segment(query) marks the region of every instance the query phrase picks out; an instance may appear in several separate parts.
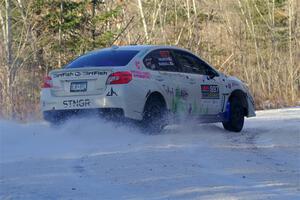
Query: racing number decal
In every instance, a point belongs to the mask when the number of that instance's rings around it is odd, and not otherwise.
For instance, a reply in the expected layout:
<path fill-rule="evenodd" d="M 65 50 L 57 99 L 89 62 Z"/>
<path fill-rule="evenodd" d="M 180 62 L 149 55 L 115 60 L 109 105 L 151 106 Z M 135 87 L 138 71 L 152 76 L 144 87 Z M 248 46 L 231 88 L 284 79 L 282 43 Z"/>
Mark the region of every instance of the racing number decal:
<path fill-rule="evenodd" d="M 203 100 L 204 99 L 218 99 L 220 98 L 219 89 L 218 85 L 201 85 L 201 91 Z"/>

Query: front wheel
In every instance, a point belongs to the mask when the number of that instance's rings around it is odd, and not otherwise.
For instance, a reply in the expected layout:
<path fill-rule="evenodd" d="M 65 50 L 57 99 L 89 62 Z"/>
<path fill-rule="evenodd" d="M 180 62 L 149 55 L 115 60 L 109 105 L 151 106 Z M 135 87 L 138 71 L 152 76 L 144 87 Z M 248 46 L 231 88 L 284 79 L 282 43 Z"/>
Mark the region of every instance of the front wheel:
<path fill-rule="evenodd" d="M 242 130 L 244 123 L 244 109 L 241 102 L 238 98 L 234 97 L 229 100 L 229 105 L 226 111 L 228 116 L 227 117 L 226 121 L 222 122 L 223 124 L 224 129 L 234 132 L 239 132 Z"/>
<path fill-rule="evenodd" d="M 148 99 L 145 106 L 142 124 L 143 131 L 144 131 L 151 134 L 160 133 L 167 124 L 167 116 L 166 118 L 167 111 L 165 103 L 159 98 L 155 96 L 153 96 Z"/>

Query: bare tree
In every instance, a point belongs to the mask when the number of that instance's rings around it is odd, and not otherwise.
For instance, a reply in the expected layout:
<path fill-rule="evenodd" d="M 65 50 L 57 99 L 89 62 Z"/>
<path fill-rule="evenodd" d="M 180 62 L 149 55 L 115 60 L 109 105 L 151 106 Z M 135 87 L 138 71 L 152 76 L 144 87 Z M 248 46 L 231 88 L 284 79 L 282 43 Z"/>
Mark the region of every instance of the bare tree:
<path fill-rule="evenodd" d="M 12 59 L 12 44 L 11 23 L 11 4 L 10 0 L 5 0 L 5 16 L 4 18 L 0 9 L 0 16 L 3 33 L 4 44 L 6 58 L 5 56 L 5 65 L 3 71 L 6 75 L 7 76 L 2 78 L 1 84 L 3 88 L 3 92 L 4 100 L 6 104 L 6 114 L 8 115 L 13 112 L 12 111 L 11 93 L 12 89 L 12 79 L 11 75 Z"/>
<path fill-rule="evenodd" d="M 144 14 L 143 8 L 141 0 L 136 0 L 138 1 L 138 5 L 140 13 L 141 18 L 143 25 L 144 31 L 146 42 L 150 41 L 149 40 L 148 31 L 146 20 Z"/>
<path fill-rule="evenodd" d="M 189 49 L 207 60 L 218 69 L 227 73 L 237 76 L 247 82 L 254 95 L 258 107 L 262 108 L 289 105 L 295 105 L 300 99 L 300 25 L 300 0 L 286 0 L 282 1 L 270 0 L 234 0 L 230 1 L 218 0 L 147 0 L 133 0 L 127 1 L 117 0 L 109 1 L 102 8 L 97 7 L 93 17 L 98 24 L 93 35 L 93 24 L 90 20 L 90 11 L 93 0 L 77 10 L 73 10 L 62 0 L 49 1 L 41 7 L 37 1 L 31 0 L 2 0 L 0 10 L 0 49 L 0 103 L 1 107 L 0 114 L 8 116 L 15 111 L 19 115 L 25 116 L 33 110 L 38 110 L 38 101 L 40 78 L 52 68 L 63 65 L 66 61 L 87 50 L 95 44 L 96 48 L 110 45 L 114 43 L 119 44 L 144 43 L 176 45 Z M 66 20 L 82 21 L 87 25 L 71 26 L 62 32 L 63 18 L 65 17 L 65 25 L 73 25 Z M 72 19 L 62 16 L 62 13 L 71 13 Z M 83 15 L 84 9 L 88 9 L 88 15 Z M 75 4 L 79 1 L 71 1 Z M 64 47 L 61 52 L 60 46 Z M 72 51 L 64 50 L 68 48 Z"/>

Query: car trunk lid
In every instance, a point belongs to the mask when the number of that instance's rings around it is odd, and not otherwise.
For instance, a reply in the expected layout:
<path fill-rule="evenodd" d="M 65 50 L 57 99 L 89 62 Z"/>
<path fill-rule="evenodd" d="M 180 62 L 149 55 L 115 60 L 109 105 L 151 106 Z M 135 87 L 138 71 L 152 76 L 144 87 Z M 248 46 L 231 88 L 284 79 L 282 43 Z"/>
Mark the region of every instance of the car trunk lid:
<path fill-rule="evenodd" d="M 70 96 L 91 95 L 99 95 L 105 92 L 106 87 L 106 83 L 107 77 L 114 71 L 110 68 L 100 67 L 102 68 L 88 68 L 83 68 L 66 69 L 50 71 L 50 75 L 52 79 L 52 85 L 51 92 L 53 96 Z"/>

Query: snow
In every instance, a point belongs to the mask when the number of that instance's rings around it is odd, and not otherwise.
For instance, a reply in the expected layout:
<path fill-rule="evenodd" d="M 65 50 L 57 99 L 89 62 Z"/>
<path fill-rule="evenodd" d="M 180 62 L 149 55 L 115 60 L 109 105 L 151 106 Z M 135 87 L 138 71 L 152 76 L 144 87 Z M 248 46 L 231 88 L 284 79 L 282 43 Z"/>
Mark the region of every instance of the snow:
<path fill-rule="evenodd" d="M 240 133 L 231 133 L 224 130 L 220 124 L 206 124 L 198 125 L 191 123 L 168 127 L 163 134 L 151 135 L 144 134 L 133 128 L 114 124 L 97 119 L 78 119 L 70 121 L 60 128 L 52 128 L 45 122 L 22 124 L 10 121 L 0 121 L 0 199 L 93 199 L 129 199 L 133 200 L 146 199 L 152 200 L 169 199 L 272 199 L 300 199 L 300 108 L 285 109 L 262 111 L 257 112 L 257 117 L 246 120 L 244 130 Z"/>

